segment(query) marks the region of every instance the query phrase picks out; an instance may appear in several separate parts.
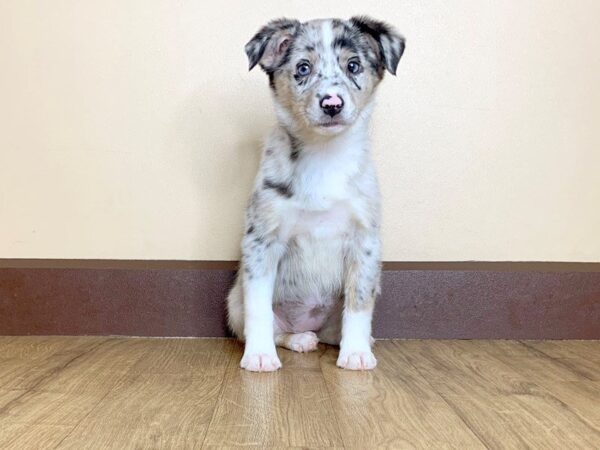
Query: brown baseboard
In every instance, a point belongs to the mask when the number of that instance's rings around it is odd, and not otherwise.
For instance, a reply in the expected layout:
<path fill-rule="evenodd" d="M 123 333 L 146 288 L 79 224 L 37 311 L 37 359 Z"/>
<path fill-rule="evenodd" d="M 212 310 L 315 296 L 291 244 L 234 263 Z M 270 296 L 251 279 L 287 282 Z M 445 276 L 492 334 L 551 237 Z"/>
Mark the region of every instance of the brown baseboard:
<path fill-rule="evenodd" d="M 30 259 L 0 259 L 0 335 L 97 335 L 226 337 L 225 299 L 235 273 L 237 262 L 227 261 L 69 260 Z M 381 338 L 496 339 L 600 339 L 600 263 L 490 262 L 386 262 L 384 266 L 381 297 L 378 301 L 374 322 L 374 336 Z"/>

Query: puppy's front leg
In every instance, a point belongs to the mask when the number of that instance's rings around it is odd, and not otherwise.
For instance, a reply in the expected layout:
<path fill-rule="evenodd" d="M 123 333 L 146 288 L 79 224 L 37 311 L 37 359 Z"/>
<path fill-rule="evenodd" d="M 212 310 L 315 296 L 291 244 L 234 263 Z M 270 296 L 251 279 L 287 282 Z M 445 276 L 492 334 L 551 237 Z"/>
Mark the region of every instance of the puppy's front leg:
<path fill-rule="evenodd" d="M 241 362 L 241 367 L 250 371 L 275 371 L 282 366 L 276 352 L 274 338 L 274 318 L 272 304 L 275 279 L 279 257 L 277 244 L 266 244 L 266 238 L 249 235 L 244 238 L 243 271 L 244 325 L 245 349 Z"/>
<path fill-rule="evenodd" d="M 342 368 L 354 370 L 367 370 L 375 368 L 377 361 L 371 350 L 371 324 L 376 295 L 379 293 L 380 264 L 379 259 L 379 241 L 376 235 L 360 237 L 354 244 L 347 257 L 348 264 L 346 270 L 344 293 L 344 310 L 342 316 L 342 332 L 339 357 L 336 364 Z"/>

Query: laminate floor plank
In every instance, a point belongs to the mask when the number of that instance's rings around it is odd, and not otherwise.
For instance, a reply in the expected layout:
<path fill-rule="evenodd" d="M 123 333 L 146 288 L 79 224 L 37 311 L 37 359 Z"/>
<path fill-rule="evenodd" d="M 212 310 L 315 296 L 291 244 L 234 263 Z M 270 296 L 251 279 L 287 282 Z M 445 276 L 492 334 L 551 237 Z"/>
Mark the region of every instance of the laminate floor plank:
<path fill-rule="evenodd" d="M 0 341 L 0 389 L 31 389 L 47 378 L 57 373 L 74 359 L 108 339 L 104 338 L 74 337 L 34 337 L 15 338 L 5 343 Z"/>
<path fill-rule="evenodd" d="M 287 350 L 277 349 L 284 368 L 274 373 L 252 373 L 241 370 L 238 365 L 243 351 L 241 345 L 236 350 L 235 355 L 228 369 L 220 398 L 204 444 L 206 448 L 229 447 L 253 447 L 257 448 L 286 447 L 342 447 L 342 441 L 335 418 L 332 401 L 324 380 L 320 365 L 320 358 L 325 350 L 324 345 L 317 351 L 305 354 L 299 354 Z"/>
<path fill-rule="evenodd" d="M 600 437 L 597 427 L 593 423 L 593 418 L 583 419 L 580 414 L 555 396 L 542 385 L 547 381 L 566 383 L 579 378 L 578 374 L 535 355 L 523 356 L 527 349 L 520 348 L 520 342 L 460 341 L 406 341 L 395 343 L 400 351 L 422 374 L 489 448 L 594 448 Z M 543 367 L 546 371 L 535 371 Z"/>
<path fill-rule="evenodd" d="M 404 358 L 398 353 L 393 341 L 378 341 L 374 349 L 379 362 L 374 372 L 362 372 L 342 371 L 335 366 L 338 350 L 330 347 L 320 362 L 334 404 L 334 408 L 346 448 L 445 448 L 468 449 L 485 448 L 483 444 L 465 424 L 460 417 L 429 384 L 427 380 Z"/>
<path fill-rule="evenodd" d="M 74 429 L 58 448 L 63 449 L 84 449 L 88 448 L 117 449 L 152 448 L 200 448 L 211 420 L 227 367 L 232 356 L 232 347 L 236 344 L 228 340 L 155 339 L 143 341 L 147 350 L 117 383 L 114 387 Z"/>
<path fill-rule="evenodd" d="M 377 341 L 374 350 L 379 362 L 375 372 L 346 372 L 334 366 L 339 349 L 321 344 L 316 352 L 300 354 L 278 349 L 284 367 L 276 373 L 248 373 L 239 368 L 243 345 L 229 339 L 173 339 L 96 337 L 0 337 L 0 449 L 44 449 L 239 448 L 349 448 L 564 449 L 597 449 L 600 438 L 600 341 Z"/>

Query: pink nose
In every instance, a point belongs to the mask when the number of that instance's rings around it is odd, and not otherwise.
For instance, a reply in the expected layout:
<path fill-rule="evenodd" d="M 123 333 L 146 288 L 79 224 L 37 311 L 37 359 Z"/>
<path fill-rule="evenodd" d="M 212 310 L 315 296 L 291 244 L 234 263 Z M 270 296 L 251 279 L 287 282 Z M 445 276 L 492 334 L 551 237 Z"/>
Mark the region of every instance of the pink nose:
<path fill-rule="evenodd" d="M 331 96 L 328 95 L 324 97 L 321 103 L 321 106 L 324 107 L 330 106 L 334 107 L 338 107 L 342 105 L 343 103 L 342 99 L 337 95 L 335 94 Z"/>
<path fill-rule="evenodd" d="M 337 114 L 342 110 L 344 103 L 342 98 L 336 94 L 331 95 L 325 95 L 321 100 L 320 105 L 324 112 L 332 117 Z"/>

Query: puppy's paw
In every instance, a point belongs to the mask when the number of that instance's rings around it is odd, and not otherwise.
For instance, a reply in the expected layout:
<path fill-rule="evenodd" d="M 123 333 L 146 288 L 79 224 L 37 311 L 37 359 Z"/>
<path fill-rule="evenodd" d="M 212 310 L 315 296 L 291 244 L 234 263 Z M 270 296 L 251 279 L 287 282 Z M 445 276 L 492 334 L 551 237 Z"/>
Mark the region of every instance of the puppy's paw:
<path fill-rule="evenodd" d="M 244 353 L 240 365 L 245 370 L 256 372 L 272 372 L 282 367 L 281 363 L 276 353 Z"/>
<path fill-rule="evenodd" d="M 319 339 L 315 333 L 311 331 L 289 335 L 287 338 L 285 345 L 290 350 L 298 352 L 308 352 L 316 350 L 319 342 Z"/>
<path fill-rule="evenodd" d="M 374 355 L 371 351 L 366 351 L 362 352 L 341 352 L 337 360 L 337 366 L 344 369 L 355 370 L 371 370 L 375 368 L 377 364 L 377 361 Z"/>

